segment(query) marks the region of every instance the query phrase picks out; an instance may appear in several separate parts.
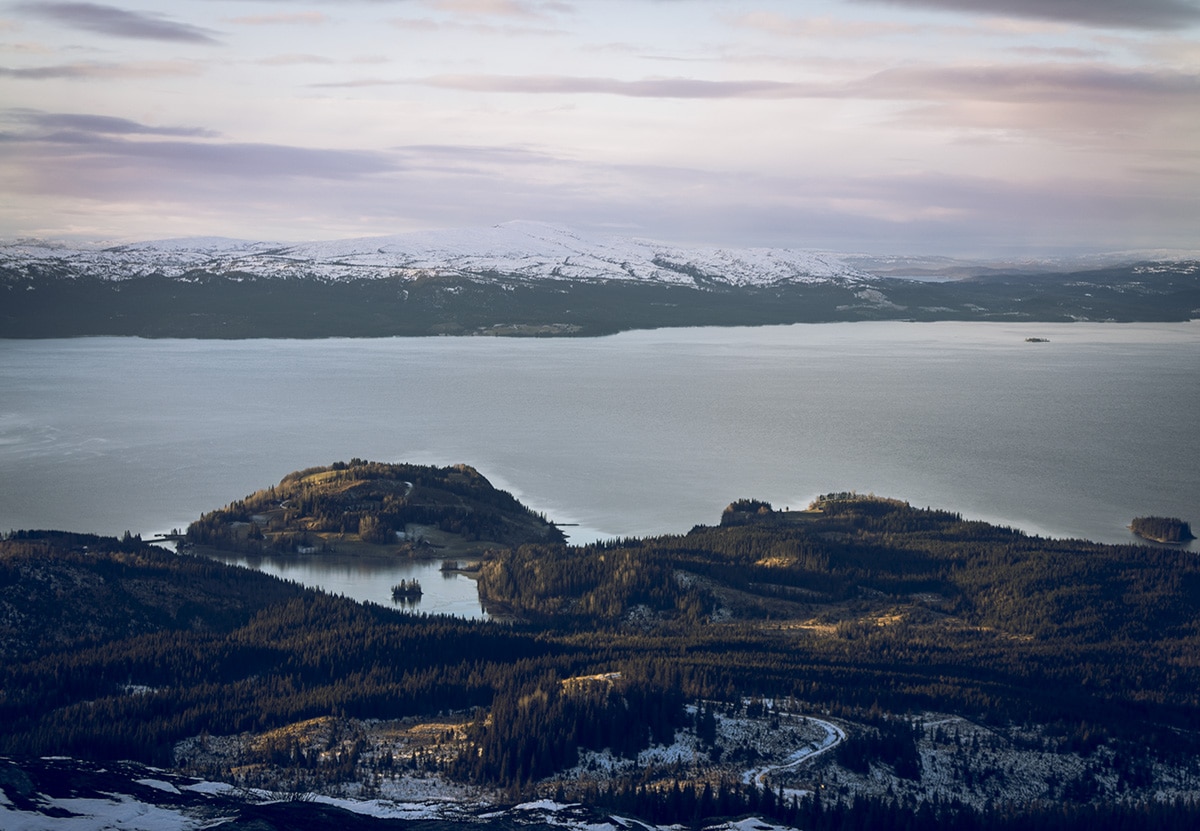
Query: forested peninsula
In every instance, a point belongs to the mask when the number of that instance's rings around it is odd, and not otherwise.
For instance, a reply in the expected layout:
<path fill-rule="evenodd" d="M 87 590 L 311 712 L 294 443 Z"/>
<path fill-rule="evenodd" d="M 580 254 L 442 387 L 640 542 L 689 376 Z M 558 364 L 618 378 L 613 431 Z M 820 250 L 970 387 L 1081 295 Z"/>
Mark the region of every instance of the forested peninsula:
<path fill-rule="evenodd" d="M 333 792 L 379 797 L 420 779 L 509 803 L 541 796 L 661 823 L 708 824 L 749 814 L 799 828 L 1038 828 L 1194 827 L 1200 783 L 1200 562 L 1180 549 L 1041 538 L 892 499 L 831 493 L 803 511 L 778 511 L 762 500 L 742 499 L 686 534 L 567 546 L 555 528 L 471 469 L 379 464 L 358 460 L 297 473 L 197 520 L 179 554 L 140 542 L 53 531 L 11 531 L 0 544 L 0 752 L 36 780 L 45 756 L 138 761 L 167 771 L 299 796 Z M 475 544 L 480 597 L 508 611 L 505 621 L 466 621 L 362 604 L 209 559 L 205 547 L 293 546 L 319 558 L 326 546 L 384 546 L 395 556 L 419 556 L 418 526 L 430 545 Z M 9 772 L 0 781 L 9 800 L 29 798 Z"/>

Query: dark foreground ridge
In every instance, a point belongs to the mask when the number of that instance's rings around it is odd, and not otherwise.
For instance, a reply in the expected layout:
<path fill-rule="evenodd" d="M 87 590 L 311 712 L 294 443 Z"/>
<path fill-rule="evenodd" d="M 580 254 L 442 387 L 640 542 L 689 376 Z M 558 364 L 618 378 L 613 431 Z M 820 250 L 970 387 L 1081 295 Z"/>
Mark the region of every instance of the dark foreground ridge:
<path fill-rule="evenodd" d="M 175 554 L 140 542 L 57 532 L 14 532 L 0 542 L 0 752 L 14 761 L 0 766 L 1 812 L 66 817 L 53 775 L 85 784 L 124 759 L 161 769 L 131 776 L 136 792 L 102 781 L 86 786 L 143 800 L 178 796 L 189 813 L 217 798 L 211 788 L 187 789 L 173 776 L 229 783 L 212 818 L 253 827 L 417 827 L 396 813 L 384 821 L 362 817 L 364 800 L 411 801 L 453 794 L 450 805 L 582 802 L 597 829 L 614 813 L 652 824 L 712 825 L 747 814 L 800 828 L 1024 828 L 1194 827 L 1200 788 L 1200 671 L 1193 654 L 1200 637 L 1200 562 L 1181 549 L 1040 538 L 895 500 L 840 493 L 822 497 L 806 511 L 778 511 L 758 499 L 733 501 L 716 524 L 678 535 L 570 547 L 556 541 L 489 541 L 478 575 L 481 596 L 510 610 L 507 624 L 420 615 L 334 597 L 191 553 Z M 364 512 L 378 511 L 371 480 L 412 496 L 452 475 L 474 483 L 470 468 L 432 469 L 424 486 L 414 469 L 358 461 L 295 473 L 277 487 L 308 482 L 316 504 L 336 493 Z M 518 822 L 508 810 L 471 821 Z M 294 521 L 315 521 L 322 512 L 298 511 Z"/>

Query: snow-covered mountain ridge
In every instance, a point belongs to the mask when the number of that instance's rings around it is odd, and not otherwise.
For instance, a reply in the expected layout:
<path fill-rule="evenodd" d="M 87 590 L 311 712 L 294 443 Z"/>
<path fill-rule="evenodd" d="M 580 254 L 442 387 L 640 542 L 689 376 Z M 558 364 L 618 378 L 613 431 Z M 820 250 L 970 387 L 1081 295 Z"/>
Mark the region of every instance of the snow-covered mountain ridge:
<path fill-rule="evenodd" d="M 684 285 L 720 284 L 746 286 L 862 280 L 871 276 L 834 254 L 787 248 L 686 248 L 634 238 L 585 236 L 564 227 L 532 222 L 512 222 L 485 228 L 412 232 L 387 236 L 289 244 L 210 237 L 171 239 L 104 247 L 77 247 L 29 239 L 0 245 L 0 264 L 64 268 L 113 281 L 154 274 L 178 278 L 197 271 L 281 278 L 298 277 L 333 280 L 452 275 L 484 278 L 491 276 L 537 280 L 603 281 L 619 280 Z"/>
<path fill-rule="evenodd" d="M 320 242 L 286 243 L 203 237 L 120 244 L 83 245 L 26 240 L 0 244 L 0 337 L 71 337 L 101 335 L 155 337 L 380 337 L 437 335 L 596 336 L 634 329 L 691 326 L 744 326 L 872 320 L 1115 321 L 1178 321 L 1200 317 L 1200 259 L 1134 258 L 1129 254 L 1059 260 L 968 261 L 942 257 L 841 254 L 790 248 L 685 247 L 640 239 L 583 234 L 561 226 L 513 221 L 487 228 L 432 231 Z"/>

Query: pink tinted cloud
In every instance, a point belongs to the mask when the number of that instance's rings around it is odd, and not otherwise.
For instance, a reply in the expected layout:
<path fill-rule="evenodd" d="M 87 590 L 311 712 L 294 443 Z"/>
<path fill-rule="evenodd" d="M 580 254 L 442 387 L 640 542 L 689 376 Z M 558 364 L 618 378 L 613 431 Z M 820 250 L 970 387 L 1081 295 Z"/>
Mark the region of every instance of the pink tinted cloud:
<path fill-rule="evenodd" d="M 259 65 L 270 66 L 292 66 L 309 64 L 322 65 L 335 64 L 334 60 L 328 57 L 310 54 L 293 53 L 273 56 L 256 61 Z"/>
<path fill-rule="evenodd" d="M 267 15 L 254 15 L 229 18 L 228 22 L 240 25 L 258 26 L 263 25 L 319 25 L 329 22 L 330 18 L 320 12 L 298 12 Z"/>
<path fill-rule="evenodd" d="M 919 32 L 920 28 L 914 25 L 890 21 L 869 21 L 840 19 L 829 16 L 815 17 L 791 17 L 772 12 L 754 11 L 733 18 L 731 22 L 738 27 L 752 29 L 783 37 L 854 39 L 900 34 L 910 34 Z"/>
<path fill-rule="evenodd" d="M 1036 103 L 1093 101 L 1145 105 L 1200 103 L 1200 74 L 1169 70 L 1122 69 L 1100 64 L 1022 63 L 1010 64 L 939 66 L 911 66 L 885 70 L 850 81 L 784 81 L 769 79 L 713 80 L 685 77 L 657 77 L 632 80 L 600 76 L 448 74 L 385 82 L 417 84 L 445 89 L 491 93 L 584 95 L 601 94 L 640 98 L 719 99 L 795 99 L 934 100 L 960 99 Z"/>
<path fill-rule="evenodd" d="M 532 18 L 545 18 L 549 13 L 569 11 L 571 6 L 562 2 L 528 2 L 528 0 L 426 0 L 426 5 L 439 10 L 463 15 L 476 16 L 481 15 L 503 17 Z"/>
<path fill-rule="evenodd" d="M 596 76 L 448 74 L 417 79 L 407 82 L 440 88 L 477 92 L 543 94 L 605 94 L 636 98 L 716 99 L 729 98 L 791 98 L 812 97 L 816 91 L 813 85 L 771 80 L 752 80 L 718 81 L 683 77 L 653 78 L 630 80 Z"/>

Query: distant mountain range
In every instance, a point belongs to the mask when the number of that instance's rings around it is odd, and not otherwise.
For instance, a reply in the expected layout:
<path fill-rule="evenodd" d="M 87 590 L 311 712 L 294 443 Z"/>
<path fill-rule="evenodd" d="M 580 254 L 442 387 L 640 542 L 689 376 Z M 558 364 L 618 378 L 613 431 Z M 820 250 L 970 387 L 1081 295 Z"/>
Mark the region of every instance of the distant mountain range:
<path fill-rule="evenodd" d="M 693 325 L 745 325 L 875 319 L 1060 321 L 1069 320 L 1184 320 L 1200 315 L 1200 260 L 1128 254 L 1077 260 L 974 262 L 953 259 L 851 255 L 786 248 L 688 248 L 622 237 L 591 237 L 554 225 L 514 221 L 492 227 L 294 244 L 201 237 L 108 246 L 77 246 L 29 239 L 0 245 L 0 337 L 54 337 L 109 334 L 157 337 L 305 337 L 449 334 L 592 335 L 636 328 Z"/>
<path fill-rule="evenodd" d="M 531 222 L 513 222 L 486 228 L 436 231 L 331 241 L 285 244 L 214 237 L 173 239 L 89 249 L 75 249 L 56 244 L 23 241 L 0 248 L 2 259 L 46 268 L 69 267 L 113 281 L 159 274 L 180 279 L 197 270 L 219 275 L 252 274 L 258 277 L 340 280 L 500 275 L 531 280 L 588 281 L 639 281 L 694 286 L 708 281 L 737 286 L 762 286 L 782 283 L 864 278 L 870 276 L 833 255 L 793 249 L 687 249 L 640 240 L 615 237 L 588 238 L 563 227 Z"/>

